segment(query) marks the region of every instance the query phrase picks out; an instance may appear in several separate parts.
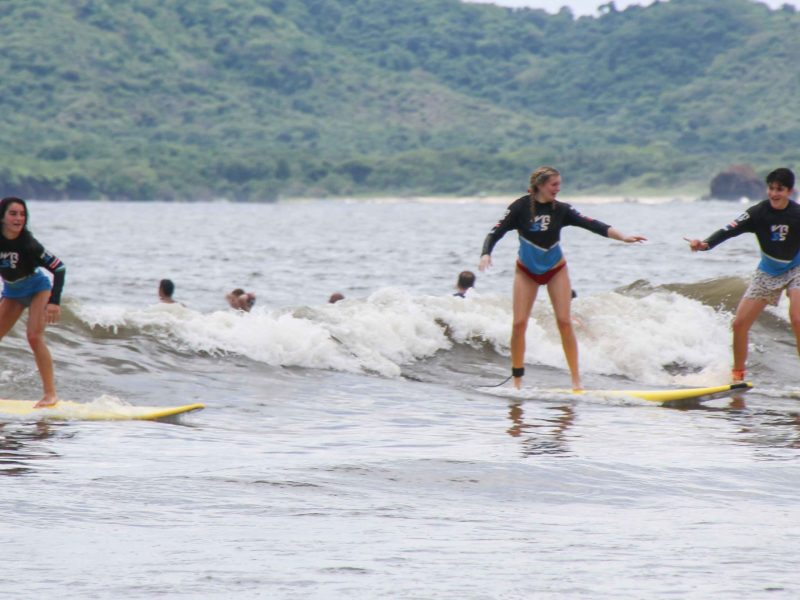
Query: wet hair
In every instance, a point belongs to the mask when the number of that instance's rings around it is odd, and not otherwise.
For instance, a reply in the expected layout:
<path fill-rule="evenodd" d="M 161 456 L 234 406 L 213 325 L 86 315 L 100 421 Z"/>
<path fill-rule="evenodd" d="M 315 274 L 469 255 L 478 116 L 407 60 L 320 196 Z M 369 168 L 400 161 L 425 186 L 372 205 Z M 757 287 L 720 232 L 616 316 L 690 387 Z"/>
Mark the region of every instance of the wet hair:
<path fill-rule="evenodd" d="M 769 173 L 766 177 L 767 186 L 773 183 L 777 183 L 791 190 L 794 188 L 795 180 L 795 175 L 789 168 L 778 168 Z"/>
<path fill-rule="evenodd" d="M 331 294 L 331 295 L 328 302 L 332 304 L 344 299 L 344 295 L 339 292 L 335 292 Z"/>
<path fill-rule="evenodd" d="M 27 231 L 29 218 L 28 211 L 26 203 L 23 199 L 16 197 L 5 197 L 0 202 L 0 221 L 5 217 L 7 211 L 11 205 L 17 203 L 22 205 L 25 211 L 25 224 L 22 231 Z"/>
<path fill-rule="evenodd" d="M 536 213 L 536 205 L 535 198 L 540 186 L 546 183 L 552 176 L 560 176 L 560 172 L 555 168 L 547 166 L 542 166 L 534 170 L 530 177 L 530 200 L 531 222 L 534 218 Z"/>
<path fill-rule="evenodd" d="M 474 286 L 475 280 L 476 278 L 474 273 L 470 271 L 463 271 L 459 274 L 457 284 L 458 288 L 466 290 Z"/>
<path fill-rule="evenodd" d="M 560 172 L 555 168 L 547 166 L 543 166 L 536 169 L 530 176 L 530 184 L 531 194 L 535 195 L 539 187 L 548 181 L 551 177 L 560 175 Z"/>
<path fill-rule="evenodd" d="M 165 296 L 171 298 L 174 293 L 175 288 L 175 284 L 169 279 L 162 279 L 159 284 L 159 291 Z"/>
<path fill-rule="evenodd" d="M 236 297 L 243 295 L 245 293 L 244 289 L 240 288 L 235 288 L 235 289 L 231 291 L 231 294 Z"/>

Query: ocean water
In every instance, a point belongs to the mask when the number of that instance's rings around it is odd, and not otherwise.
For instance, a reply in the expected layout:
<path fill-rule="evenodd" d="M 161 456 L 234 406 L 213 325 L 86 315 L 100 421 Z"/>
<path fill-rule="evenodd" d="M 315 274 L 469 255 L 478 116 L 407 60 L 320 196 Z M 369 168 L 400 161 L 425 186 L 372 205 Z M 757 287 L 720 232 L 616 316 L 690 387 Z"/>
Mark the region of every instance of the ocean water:
<path fill-rule="evenodd" d="M 7 550 L 0 576 L 0 598 L 497 598 L 797 598 L 800 593 L 796 562 L 800 531 L 797 486 L 800 476 L 800 368 L 785 301 L 765 313 L 752 331 L 749 376 L 756 388 L 743 396 L 671 408 L 638 401 L 544 393 L 540 389 L 566 387 L 570 381 L 546 293 L 537 300 L 528 332 L 526 389 L 518 393 L 491 387 L 507 377 L 515 235 L 506 235 L 494 253 L 494 264 L 464 300 L 451 296 L 458 271 L 476 268 L 483 237 L 504 211 L 506 201 L 298 201 L 273 204 L 30 202 L 31 230 L 68 265 L 61 323 L 47 331 L 61 397 L 89 403 L 110 402 L 163 406 L 203 401 L 207 408 L 172 422 L 50 422 L 0 417 L 0 539 Z M 716 385 L 727 381 L 730 365 L 729 319 L 759 257 L 753 236 L 741 236 L 707 253 L 691 254 L 681 237 L 703 237 L 736 217 L 746 206 L 724 201 L 564 198 L 588 215 L 650 239 L 645 245 L 625 245 L 570 227 L 562 239 L 577 297 L 573 304 L 585 387 L 594 389 Z M 1 342 L 0 396 L 38 399 L 39 381 L 21 323 Z M 235 286 L 254 291 L 259 299 L 248 315 L 228 310 L 223 295 Z M 173 278 L 179 305 L 156 305 L 158 280 Z M 344 293 L 344 302 L 326 304 L 333 291 Z"/>

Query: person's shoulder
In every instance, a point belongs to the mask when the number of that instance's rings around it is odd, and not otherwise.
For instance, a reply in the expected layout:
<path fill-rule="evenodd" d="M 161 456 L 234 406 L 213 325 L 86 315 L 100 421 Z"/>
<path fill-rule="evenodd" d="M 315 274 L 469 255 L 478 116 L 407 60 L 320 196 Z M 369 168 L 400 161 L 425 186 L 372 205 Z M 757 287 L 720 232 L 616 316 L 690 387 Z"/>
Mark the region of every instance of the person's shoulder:
<path fill-rule="evenodd" d="M 507 207 L 504 219 L 514 223 L 519 219 L 524 218 L 526 214 L 529 214 L 530 208 L 530 198 L 528 194 L 515 200 Z"/>
<path fill-rule="evenodd" d="M 520 197 L 515 200 L 508 206 L 509 210 L 517 210 L 528 205 L 530 197 L 527 193 L 526 195 Z"/>
<path fill-rule="evenodd" d="M 744 209 L 735 222 L 740 224 L 745 221 L 763 218 L 765 216 L 772 212 L 772 208 L 768 199 L 765 199 Z"/>
<path fill-rule="evenodd" d="M 44 250 L 44 246 L 35 238 L 31 232 L 27 230 L 23 230 L 18 240 L 19 244 L 32 253 L 37 254 L 41 254 Z"/>
<path fill-rule="evenodd" d="M 580 212 L 574 207 L 568 203 L 557 200 L 551 203 L 550 209 L 555 216 L 562 218 L 567 215 L 573 215 L 582 216 Z"/>
<path fill-rule="evenodd" d="M 800 203 L 794 200 L 789 200 L 789 204 L 788 204 L 787 208 L 793 212 L 796 213 L 800 214 Z"/>
<path fill-rule="evenodd" d="M 788 204 L 786 208 L 782 211 L 785 216 L 784 218 L 788 219 L 793 223 L 797 223 L 800 219 L 800 203 L 790 199 Z"/>

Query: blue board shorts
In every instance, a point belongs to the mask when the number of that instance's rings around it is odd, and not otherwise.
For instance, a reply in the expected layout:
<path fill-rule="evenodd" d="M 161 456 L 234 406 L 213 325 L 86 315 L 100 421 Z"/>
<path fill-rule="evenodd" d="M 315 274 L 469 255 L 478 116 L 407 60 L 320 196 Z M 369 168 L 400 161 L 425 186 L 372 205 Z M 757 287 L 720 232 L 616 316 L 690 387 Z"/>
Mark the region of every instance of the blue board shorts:
<path fill-rule="evenodd" d="M 17 281 L 11 282 L 4 281 L 2 297 L 22 303 L 24 306 L 29 307 L 34 296 L 43 291 L 48 291 L 52 289 L 52 284 L 50 280 L 42 271 L 37 269 L 34 273 Z"/>

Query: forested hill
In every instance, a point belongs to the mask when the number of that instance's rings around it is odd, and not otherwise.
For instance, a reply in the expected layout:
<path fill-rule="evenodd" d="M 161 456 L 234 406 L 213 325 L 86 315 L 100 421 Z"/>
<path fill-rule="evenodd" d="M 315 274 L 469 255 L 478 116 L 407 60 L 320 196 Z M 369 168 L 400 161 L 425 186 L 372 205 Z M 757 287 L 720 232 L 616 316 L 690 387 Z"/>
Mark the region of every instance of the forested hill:
<path fill-rule="evenodd" d="M 5 0 L 1 3 L 0 192 L 34 198 L 191 199 L 219 197 L 258 200 L 311 195 L 519 193 L 533 167 L 546 163 L 560 167 L 570 190 L 655 189 L 706 184 L 717 171 L 732 163 L 750 163 L 761 173 L 778 164 L 800 168 L 800 16 L 791 7 L 773 11 L 751 0 L 673 0 L 619 11 L 610 3 L 602 6 L 602 16 L 575 18 L 567 9 L 557 13 L 437 0 Z"/>

